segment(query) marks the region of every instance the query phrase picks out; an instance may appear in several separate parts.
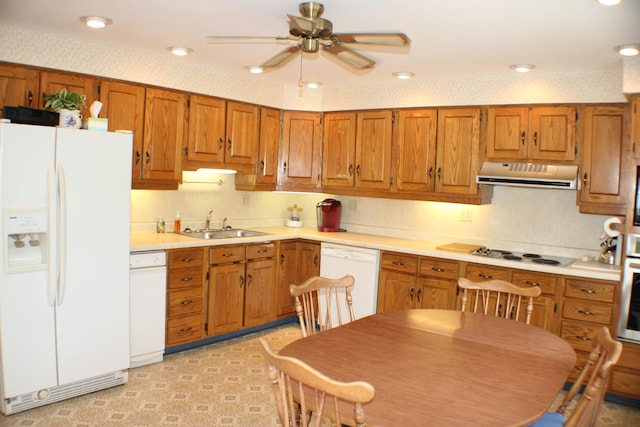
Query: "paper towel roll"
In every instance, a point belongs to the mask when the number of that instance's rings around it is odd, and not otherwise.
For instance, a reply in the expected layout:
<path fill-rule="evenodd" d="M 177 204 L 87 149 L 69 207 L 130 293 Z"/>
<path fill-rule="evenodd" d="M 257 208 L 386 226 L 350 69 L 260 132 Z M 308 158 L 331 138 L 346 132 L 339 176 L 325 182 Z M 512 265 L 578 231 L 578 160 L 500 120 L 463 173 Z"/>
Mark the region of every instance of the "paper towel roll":
<path fill-rule="evenodd" d="M 622 234 L 618 231 L 611 228 L 612 224 L 621 224 L 621 220 L 617 217 L 611 217 L 604 222 L 604 232 L 610 237 L 616 237 Z"/>

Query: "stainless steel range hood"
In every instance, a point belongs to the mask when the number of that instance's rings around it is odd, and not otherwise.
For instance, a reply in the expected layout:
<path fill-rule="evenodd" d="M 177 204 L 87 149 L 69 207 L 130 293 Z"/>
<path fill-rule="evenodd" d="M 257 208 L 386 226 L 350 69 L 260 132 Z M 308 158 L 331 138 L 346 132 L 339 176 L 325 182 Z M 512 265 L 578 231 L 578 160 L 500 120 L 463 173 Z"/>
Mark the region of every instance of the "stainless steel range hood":
<path fill-rule="evenodd" d="M 525 163 L 518 162 L 485 162 L 482 167 L 476 178 L 476 183 L 483 184 L 542 188 L 572 189 L 576 189 L 577 185 L 577 179 L 578 165 Z"/>

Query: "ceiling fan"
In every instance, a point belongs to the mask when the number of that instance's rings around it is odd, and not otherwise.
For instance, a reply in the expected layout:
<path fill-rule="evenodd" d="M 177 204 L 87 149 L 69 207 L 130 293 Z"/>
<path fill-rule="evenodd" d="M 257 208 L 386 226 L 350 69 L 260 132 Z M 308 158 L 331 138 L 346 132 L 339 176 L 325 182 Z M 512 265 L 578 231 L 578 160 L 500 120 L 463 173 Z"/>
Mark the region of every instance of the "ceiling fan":
<path fill-rule="evenodd" d="M 409 38 L 402 33 L 332 33 L 333 26 L 332 22 L 321 17 L 324 11 L 324 6 L 316 2 L 305 2 L 298 5 L 301 16 L 287 15 L 289 19 L 289 37 L 242 37 L 208 36 L 209 43 L 223 43 L 231 39 L 258 39 L 258 38 L 296 41 L 296 44 L 287 48 L 259 66 L 264 69 L 274 69 L 282 66 L 291 60 L 299 53 L 317 53 L 322 45 L 323 50 L 356 69 L 361 70 L 371 68 L 375 65 L 374 61 L 343 45 L 345 44 L 370 45 L 405 46 L 410 44 Z"/>

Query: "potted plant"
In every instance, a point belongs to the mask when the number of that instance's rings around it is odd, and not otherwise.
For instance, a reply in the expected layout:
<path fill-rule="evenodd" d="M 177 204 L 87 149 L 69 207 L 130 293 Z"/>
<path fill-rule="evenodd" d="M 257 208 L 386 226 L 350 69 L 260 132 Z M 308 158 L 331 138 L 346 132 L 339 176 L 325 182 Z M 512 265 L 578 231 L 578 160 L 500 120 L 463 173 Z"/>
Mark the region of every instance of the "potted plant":
<path fill-rule="evenodd" d="M 82 125 L 82 117 L 81 108 L 86 108 L 86 95 L 70 91 L 63 87 L 59 92 L 47 95 L 44 96 L 45 104 L 44 108 L 60 113 L 59 126 L 64 127 L 80 128 Z"/>

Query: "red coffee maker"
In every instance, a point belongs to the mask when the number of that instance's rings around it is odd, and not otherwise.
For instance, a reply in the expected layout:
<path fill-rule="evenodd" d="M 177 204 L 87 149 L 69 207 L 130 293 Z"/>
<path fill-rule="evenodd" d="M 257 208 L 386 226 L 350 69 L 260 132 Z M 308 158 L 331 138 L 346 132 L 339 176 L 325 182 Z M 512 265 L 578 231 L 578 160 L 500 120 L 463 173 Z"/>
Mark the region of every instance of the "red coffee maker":
<path fill-rule="evenodd" d="M 342 206 L 340 201 L 333 199 L 326 199 L 316 204 L 317 216 L 317 230 L 323 232 L 336 232 L 340 231 L 340 223 Z"/>

